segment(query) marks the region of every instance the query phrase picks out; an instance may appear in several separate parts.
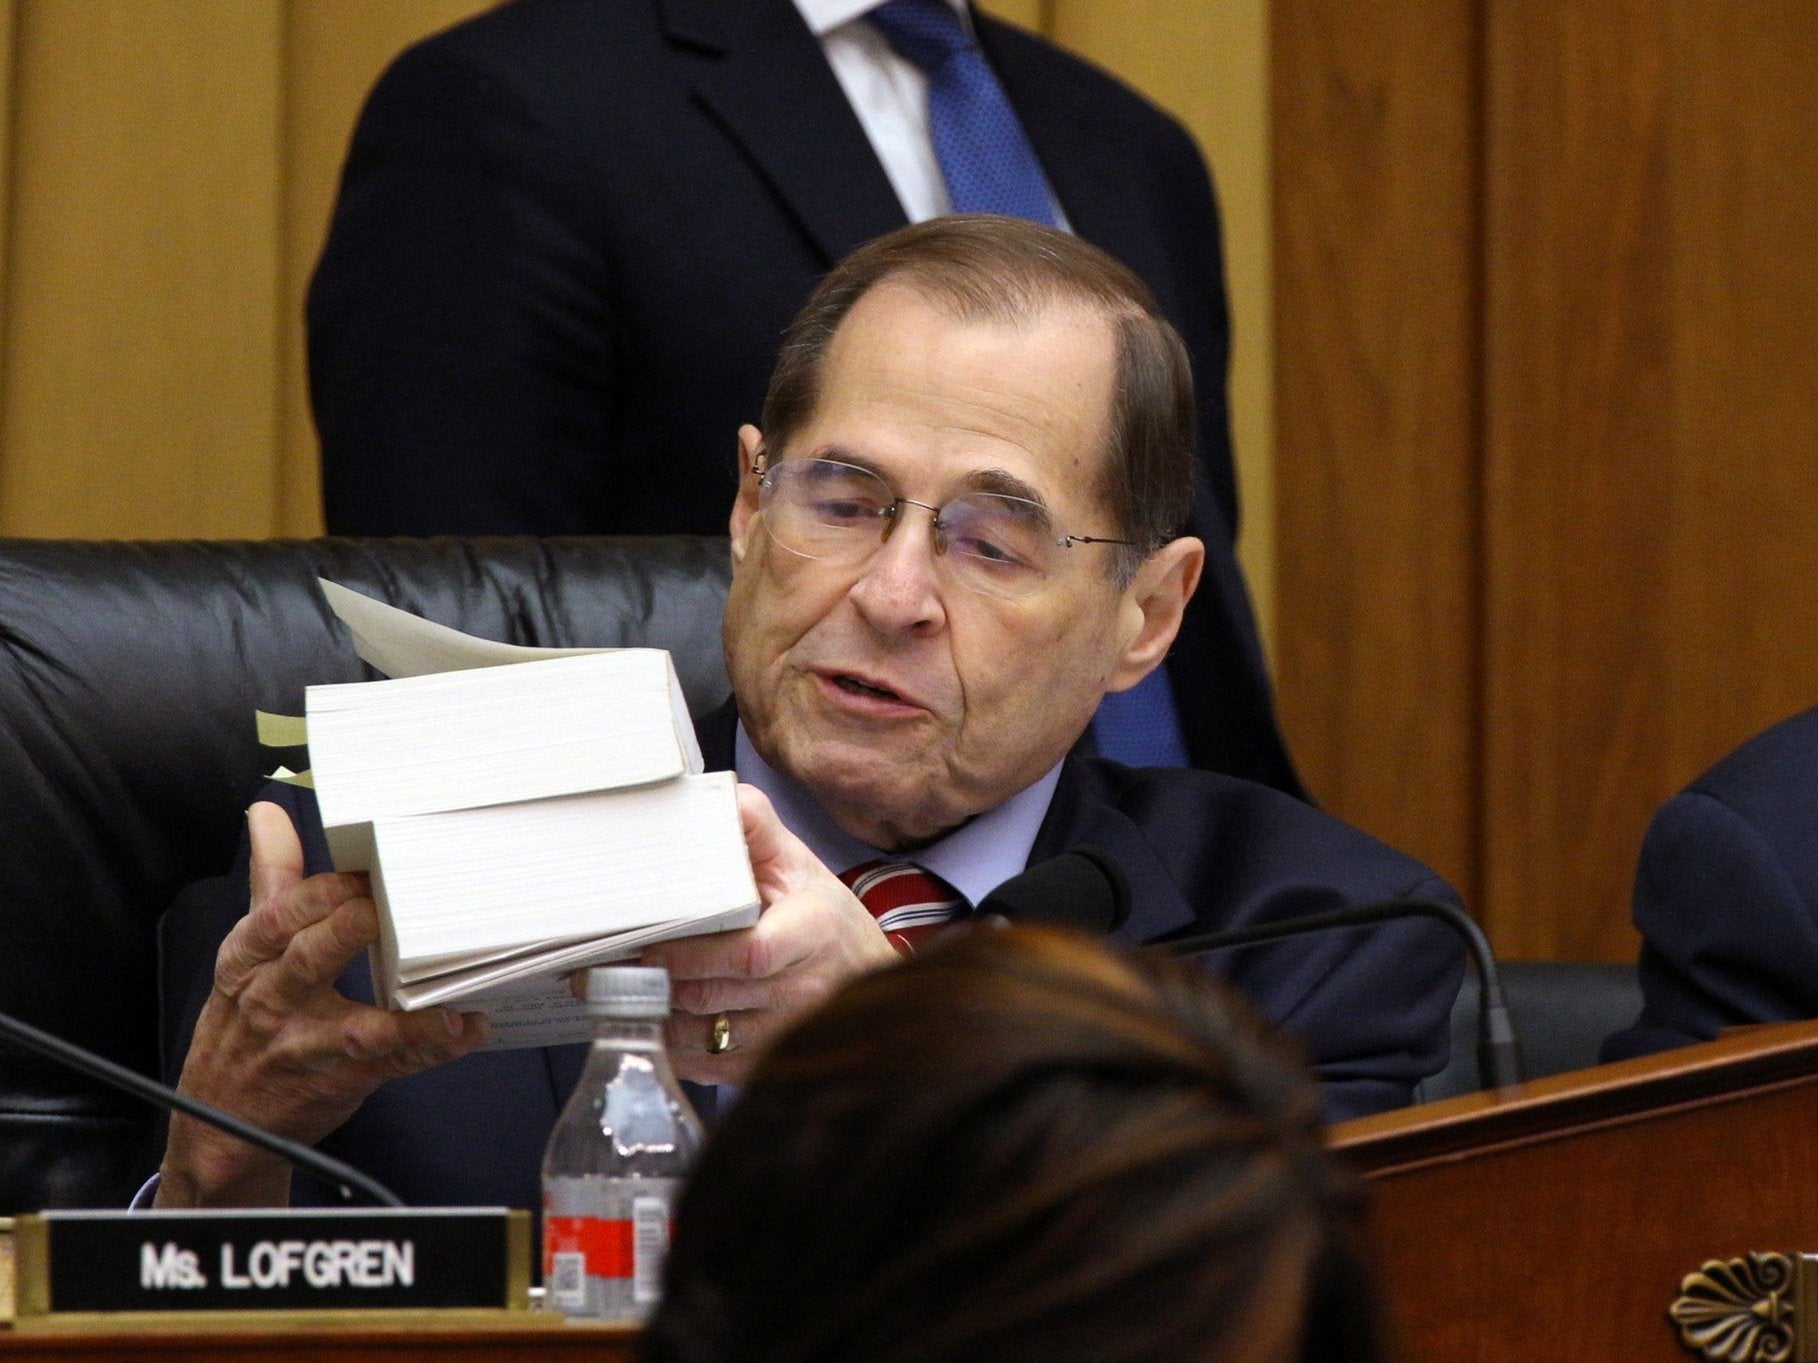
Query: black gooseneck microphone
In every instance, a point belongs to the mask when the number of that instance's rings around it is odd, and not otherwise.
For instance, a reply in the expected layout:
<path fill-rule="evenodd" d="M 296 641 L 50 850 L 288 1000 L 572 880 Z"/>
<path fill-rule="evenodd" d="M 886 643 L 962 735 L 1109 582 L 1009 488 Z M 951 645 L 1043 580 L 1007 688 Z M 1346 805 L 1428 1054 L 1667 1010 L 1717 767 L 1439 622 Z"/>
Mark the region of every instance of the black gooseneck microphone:
<path fill-rule="evenodd" d="M 999 924 L 1011 922 L 1075 928 L 1098 936 L 1111 933 L 1129 917 L 1130 891 L 1121 870 L 1099 851 L 1085 847 L 1076 847 L 1030 867 L 992 890 L 977 906 L 978 919 Z"/>
<path fill-rule="evenodd" d="M 403 1201 L 382 1184 L 350 1166 L 302 1144 L 277 1135 L 210 1104 L 201 1101 L 1 1012 L 0 1037 L 26 1050 L 62 1064 L 167 1111 L 179 1111 L 277 1155 L 339 1188 L 343 1197 L 352 1202 L 355 1189 L 379 1206 L 404 1207 Z"/>
<path fill-rule="evenodd" d="M 1308 933 L 1366 925 L 1404 917 L 1427 917 L 1444 923 L 1464 939 L 1480 979 L 1480 994 L 1478 1055 L 1480 1071 L 1496 1088 L 1508 1087 L 1522 1082 L 1518 1047 L 1493 952 L 1479 925 L 1456 905 L 1437 900 L 1408 898 L 1381 902 L 1180 939 L 1156 945 L 1153 949 L 1180 956 L 1191 956 Z"/>
<path fill-rule="evenodd" d="M 1447 925 L 1464 940 L 1479 976 L 1478 1051 L 1480 1072 L 1498 1089 L 1521 1083 L 1519 1048 L 1493 953 L 1478 924 L 1453 903 L 1425 899 L 1398 899 L 1174 940 L 1149 948 L 1179 956 L 1191 956 L 1309 933 L 1361 926 L 1406 917 L 1429 917 Z M 1128 884 L 1117 864 L 1095 849 L 1079 846 L 1031 867 L 994 889 L 978 906 L 977 918 L 988 923 L 1017 922 L 1074 928 L 1098 935 L 1108 935 L 1127 920 L 1131 899 Z"/>

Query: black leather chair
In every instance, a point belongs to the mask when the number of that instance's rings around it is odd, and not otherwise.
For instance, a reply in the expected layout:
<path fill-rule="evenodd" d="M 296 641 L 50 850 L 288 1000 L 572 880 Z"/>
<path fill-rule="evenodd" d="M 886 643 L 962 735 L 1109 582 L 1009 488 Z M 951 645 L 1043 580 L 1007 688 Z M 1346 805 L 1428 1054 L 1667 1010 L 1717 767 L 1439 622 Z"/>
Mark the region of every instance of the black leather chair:
<path fill-rule="evenodd" d="M 657 539 L 480 539 L 118 543 L 0 540 L 0 1010 L 150 1075 L 158 1072 L 157 933 L 159 917 L 185 884 L 226 870 L 239 841 L 243 807 L 278 760 L 300 766 L 303 755 L 258 747 L 253 710 L 300 713 L 305 685 L 368 677 L 312 583 L 322 575 L 470 633 L 526 644 L 559 646 L 643 644 L 670 649 L 696 715 L 715 708 L 727 694 L 718 631 L 730 568 L 725 540 L 680 537 Z M 120 1205 L 155 1163 L 152 1115 L 136 1102 L 0 1043 L 0 1215 L 48 1207 Z"/>
<path fill-rule="evenodd" d="M 1524 1078 L 1536 1079 L 1596 1066 L 1601 1042 L 1610 1034 L 1632 1023 L 1641 1010 L 1641 994 L 1635 965 L 1623 963 L 1543 962 L 1501 962 L 1505 997 L 1520 1046 Z M 1435 1101 L 1484 1088 L 1477 1060 L 1479 989 L 1475 971 L 1468 971 L 1451 1017 L 1452 1052 L 1447 1068 L 1420 1084 L 1416 1101 Z"/>

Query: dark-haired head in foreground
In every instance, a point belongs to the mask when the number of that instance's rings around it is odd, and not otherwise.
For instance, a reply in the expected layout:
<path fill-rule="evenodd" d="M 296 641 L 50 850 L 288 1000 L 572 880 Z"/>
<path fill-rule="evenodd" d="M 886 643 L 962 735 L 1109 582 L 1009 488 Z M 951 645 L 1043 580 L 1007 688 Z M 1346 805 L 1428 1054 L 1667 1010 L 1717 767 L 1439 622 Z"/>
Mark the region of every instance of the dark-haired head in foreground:
<path fill-rule="evenodd" d="M 1171 959 L 1129 957 L 1073 934 L 1015 928 L 958 935 L 900 965 L 856 979 L 777 1042 L 713 1137 L 682 1202 L 664 1302 L 643 1340 L 646 1363 L 953 1363 L 1148 1360 L 1254 1363 L 1377 1358 L 1371 1300 L 1356 1243 L 1359 1194 L 1323 1148 L 1317 1089 L 1293 1047 L 1268 1030 L 1235 993 Z"/>

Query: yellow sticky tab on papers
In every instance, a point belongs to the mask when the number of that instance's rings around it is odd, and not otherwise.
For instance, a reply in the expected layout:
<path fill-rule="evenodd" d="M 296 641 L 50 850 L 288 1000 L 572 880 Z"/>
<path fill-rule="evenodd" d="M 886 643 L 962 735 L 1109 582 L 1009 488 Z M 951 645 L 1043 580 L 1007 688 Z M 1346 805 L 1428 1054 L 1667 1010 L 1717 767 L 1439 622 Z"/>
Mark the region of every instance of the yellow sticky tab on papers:
<path fill-rule="evenodd" d="M 307 719 L 301 716 L 280 715 L 255 710 L 255 716 L 259 744 L 269 747 L 285 747 L 300 746 L 307 743 Z"/>

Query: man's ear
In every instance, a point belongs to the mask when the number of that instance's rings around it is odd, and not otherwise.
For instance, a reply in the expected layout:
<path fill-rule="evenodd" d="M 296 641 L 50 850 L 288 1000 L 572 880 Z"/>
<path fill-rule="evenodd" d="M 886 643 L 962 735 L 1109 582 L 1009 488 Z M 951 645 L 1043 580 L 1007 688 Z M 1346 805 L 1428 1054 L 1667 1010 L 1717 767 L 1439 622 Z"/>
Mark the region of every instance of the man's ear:
<path fill-rule="evenodd" d="M 739 473 L 738 490 L 731 512 L 729 523 L 732 559 L 735 565 L 742 561 L 746 551 L 750 525 L 758 509 L 758 479 L 751 471 L 764 448 L 761 432 L 754 425 L 744 424 L 738 430 L 738 445 Z"/>
<path fill-rule="evenodd" d="M 1180 627 L 1185 607 L 1196 589 L 1203 570 L 1205 550 L 1202 540 L 1182 536 L 1163 545 L 1141 565 L 1132 583 L 1123 593 L 1119 622 L 1122 633 L 1122 650 L 1106 690 L 1123 691 L 1137 684 L 1164 659 Z"/>

